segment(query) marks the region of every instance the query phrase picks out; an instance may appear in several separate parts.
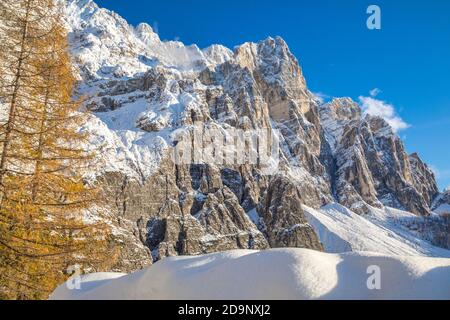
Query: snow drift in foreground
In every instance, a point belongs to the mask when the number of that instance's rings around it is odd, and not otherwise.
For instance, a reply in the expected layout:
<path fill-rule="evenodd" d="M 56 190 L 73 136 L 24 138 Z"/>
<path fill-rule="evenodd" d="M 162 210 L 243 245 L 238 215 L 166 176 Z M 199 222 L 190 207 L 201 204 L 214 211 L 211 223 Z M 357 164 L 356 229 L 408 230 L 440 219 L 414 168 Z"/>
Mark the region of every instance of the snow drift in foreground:
<path fill-rule="evenodd" d="M 54 300 L 69 299 L 107 300 L 130 299 L 244 299 L 372 299 L 450 299 L 450 259 L 417 257 L 395 257 L 370 253 L 329 254 L 305 249 L 275 249 L 266 251 L 239 250 L 194 257 L 185 257 L 167 258 L 146 269 L 129 275 L 117 274 L 94 274 L 83 277 L 80 290 L 69 290 L 65 284 L 57 288 L 50 298 Z M 380 268 L 381 290 L 368 290 L 368 281 L 373 273 L 368 273 L 374 265 Z"/>

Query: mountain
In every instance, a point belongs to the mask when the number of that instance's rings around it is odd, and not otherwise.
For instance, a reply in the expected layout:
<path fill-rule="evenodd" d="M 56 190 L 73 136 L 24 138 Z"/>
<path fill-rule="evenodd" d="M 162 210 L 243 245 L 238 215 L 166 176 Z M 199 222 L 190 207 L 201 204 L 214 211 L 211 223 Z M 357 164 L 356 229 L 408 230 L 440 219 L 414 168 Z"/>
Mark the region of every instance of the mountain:
<path fill-rule="evenodd" d="M 79 82 L 76 95 L 85 97 L 85 107 L 92 112 L 92 117 L 82 130 L 90 131 L 92 139 L 88 148 L 101 148 L 101 156 L 86 178 L 100 186 L 104 193 L 105 205 L 99 210 L 112 227 L 115 240 L 122 249 L 115 271 L 132 272 L 167 256 L 203 254 L 234 249 L 259 249 L 294 247 L 336 252 L 372 250 L 383 253 L 450 257 L 450 251 L 435 246 L 449 247 L 449 220 L 432 211 L 450 204 L 448 195 L 439 193 L 433 173 L 417 154 L 407 154 L 403 142 L 384 119 L 365 114 L 357 103 L 348 98 L 337 98 L 324 105 L 309 91 L 301 67 L 283 39 L 277 37 L 238 46 L 232 51 L 220 45 L 214 45 L 203 50 L 194 45 L 188 46 L 176 41 L 162 41 L 148 24 L 133 27 L 115 13 L 99 7 L 91 0 L 67 0 L 65 10 L 71 51 Z M 229 164 L 218 162 L 177 163 L 172 156 L 181 143 L 176 137 L 181 133 L 188 137 L 188 144 L 205 151 L 214 138 L 195 140 L 191 134 L 196 130 L 220 132 L 268 132 L 268 137 L 279 142 L 277 170 L 268 174 L 273 164 L 272 160 Z M 370 230 L 380 244 L 373 242 L 364 230 Z M 393 239 L 387 246 L 381 243 L 389 237 Z M 339 220 L 337 224 L 329 223 L 329 218 Z M 259 146 L 267 142 L 259 137 Z"/>

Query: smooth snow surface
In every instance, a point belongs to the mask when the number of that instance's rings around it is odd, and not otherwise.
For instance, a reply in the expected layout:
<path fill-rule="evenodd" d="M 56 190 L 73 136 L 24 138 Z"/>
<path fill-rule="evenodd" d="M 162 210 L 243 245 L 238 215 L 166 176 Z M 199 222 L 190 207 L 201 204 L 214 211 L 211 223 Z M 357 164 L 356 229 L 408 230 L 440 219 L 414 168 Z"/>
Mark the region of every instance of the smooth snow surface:
<path fill-rule="evenodd" d="M 371 214 L 361 216 L 338 204 L 329 204 L 318 210 L 303 206 L 307 220 L 312 225 L 316 232 L 326 251 L 332 253 L 339 253 L 355 251 L 364 251 L 377 252 L 383 254 L 396 255 L 440 257 L 445 257 L 450 258 L 450 251 L 437 247 L 415 235 L 409 227 L 421 218 L 407 212 L 390 208 L 380 209 L 371 208 Z"/>
<path fill-rule="evenodd" d="M 82 279 L 81 290 L 68 290 L 66 285 L 62 285 L 52 294 L 51 299 L 105 299 L 109 300 L 126 299 L 255 299 L 433 299 L 450 299 L 450 259 L 417 257 L 394 257 L 369 253 L 330 254 L 304 249 L 273 249 L 266 251 L 256 251 L 240 250 L 194 257 L 185 257 L 167 258 L 146 269 L 129 275 L 107 280 L 111 275 L 107 277 L 91 275 Z M 371 265 L 379 267 L 381 278 L 381 290 L 368 290 L 368 278 L 374 273 L 368 274 L 368 269 Z"/>

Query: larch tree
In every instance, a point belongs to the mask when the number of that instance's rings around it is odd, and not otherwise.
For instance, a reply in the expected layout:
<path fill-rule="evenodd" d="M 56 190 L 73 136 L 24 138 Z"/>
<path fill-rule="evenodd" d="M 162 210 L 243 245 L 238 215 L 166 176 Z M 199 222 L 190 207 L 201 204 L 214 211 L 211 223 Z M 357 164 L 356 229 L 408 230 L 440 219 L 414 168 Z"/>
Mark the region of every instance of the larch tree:
<path fill-rule="evenodd" d="M 78 264 L 86 268 L 96 268 L 104 262 L 107 236 L 107 229 L 102 224 L 86 222 L 86 216 L 98 200 L 96 189 L 88 185 L 82 176 L 96 154 L 85 150 L 89 136 L 79 131 L 87 115 L 79 111 L 80 103 L 72 98 L 76 81 L 73 72 L 68 49 L 67 36 L 60 13 L 60 8 L 51 0 L 2 0 L 0 7 L 0 71 L 4 75 L 0 86 L 0 298 L 17 299 L 35 299 L 46 298 L 53 289 L 66 278 L 65 271 L 70 266 Z"/>

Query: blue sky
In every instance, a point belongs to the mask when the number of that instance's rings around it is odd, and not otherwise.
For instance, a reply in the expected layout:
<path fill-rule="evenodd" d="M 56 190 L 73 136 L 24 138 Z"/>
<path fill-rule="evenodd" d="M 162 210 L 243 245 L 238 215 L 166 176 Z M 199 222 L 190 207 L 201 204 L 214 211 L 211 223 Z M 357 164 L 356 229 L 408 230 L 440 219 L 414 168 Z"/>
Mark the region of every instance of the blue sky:
<path fill-rule="evenodd" d="M 333 0 L 296 1 L 292 0 L 232 0 L 222 1 L 200 0 L 179 1 L 119 0 L 96 0 L 100 6 L 116 11 L 133 25 L 144 22 L 157 27 L 160 37 L 167 40 L 178 39 L 187 44 L 195 43 L 203 48 L 217 42 L 231 48 L 247 41 L 258 41 L 270 36 L 278 35 L 284 38 L 302 66 L 310 90 L 328 96 L 348 96 L 358 101 L 361 96 L 364 102 L 376 102 L 368 107 L 380 106 L 390 113 L 393 107 L 396 113 L 391 118 L 401 118 L 409 127 L 398 132 L 405 141 L 408 152 L 418 152 L 422 157 L 436 172 L 440 187 L 444 188 L 450 185 L 450 0 L 397 0 L 393 1 Z M 382 30 L 369 30 L 366 26 L 366 9 L 371 3 L 381 7 Z M 371 96 L 369 92 L 376 88 L 380 89 Z"/>

